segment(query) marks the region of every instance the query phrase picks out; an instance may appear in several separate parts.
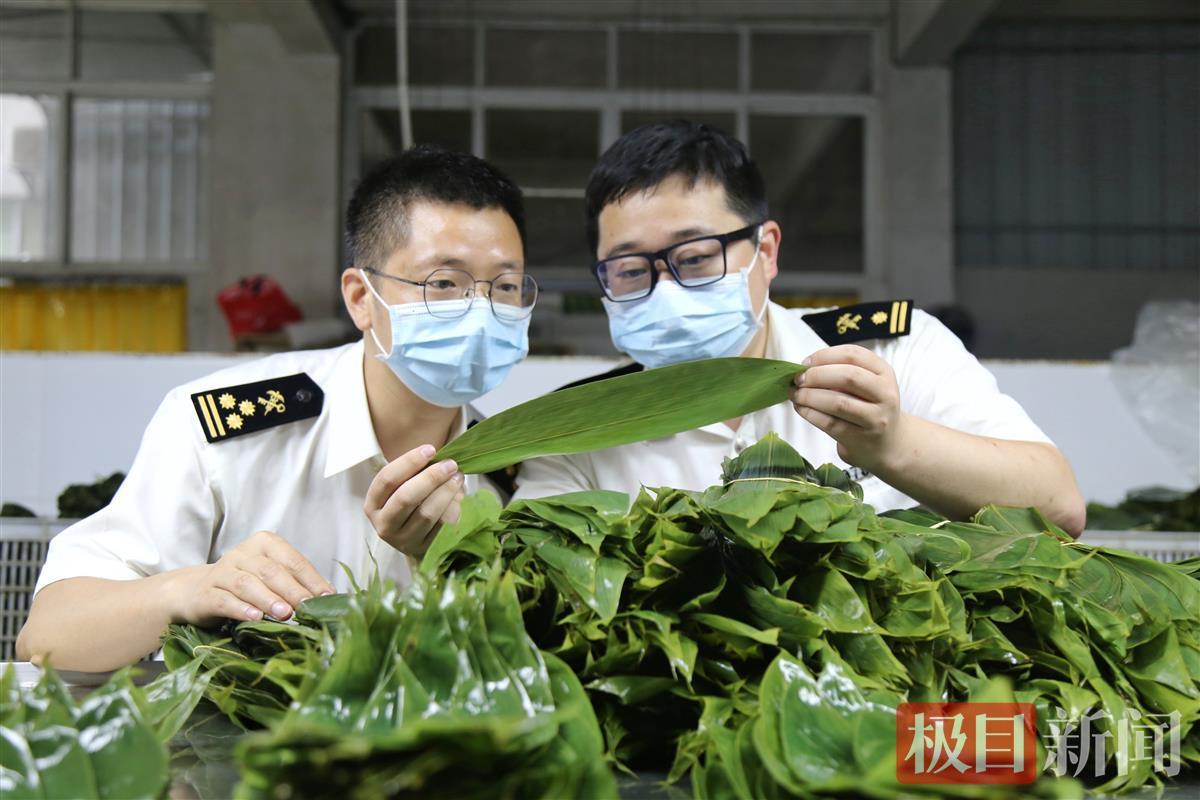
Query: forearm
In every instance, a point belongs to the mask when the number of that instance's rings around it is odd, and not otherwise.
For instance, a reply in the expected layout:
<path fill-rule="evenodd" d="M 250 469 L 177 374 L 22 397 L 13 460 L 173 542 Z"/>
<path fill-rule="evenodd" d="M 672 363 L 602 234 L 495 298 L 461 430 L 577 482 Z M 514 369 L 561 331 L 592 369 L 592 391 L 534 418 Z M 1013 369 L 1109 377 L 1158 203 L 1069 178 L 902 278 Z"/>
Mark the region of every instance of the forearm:
<path fill-rule="evenodd" d="M 1072 536 L 1078 536 L 1084 527 L 1085 505 L 1069 464 L 1057 449 L 1047 443 L 1001 440 L 958 431 L 907 414 L 902 417 L 895 448 L 878 463 L 863 466 L 890 485 L 946 516 L 959 519 L 968 517 L 987 504 L 1022 507 L 1035 506 Z"/>
<path fill-rule="evenodd" d="M 17 657 L 39 663 L 49 661 L 55 668 L 89 671 L 111 670 L 136 662 L 157 649 L 162 635 L 169 623 L 176 620 L 178 613 L 175 601 L 176 587 L 186 572 L 193 567 L 140 579 L 126 581 L 84 577 L 62 580 L 44 587 L 35 597 L 28 620 L 18 636 Z"/>

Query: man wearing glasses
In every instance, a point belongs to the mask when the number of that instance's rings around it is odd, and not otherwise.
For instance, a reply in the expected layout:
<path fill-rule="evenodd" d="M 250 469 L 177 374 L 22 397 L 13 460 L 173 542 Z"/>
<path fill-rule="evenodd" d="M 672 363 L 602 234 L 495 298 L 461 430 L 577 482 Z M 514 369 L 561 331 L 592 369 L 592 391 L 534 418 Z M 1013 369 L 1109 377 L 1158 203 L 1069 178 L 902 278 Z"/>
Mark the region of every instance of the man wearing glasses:
<path fill-rule="evenodd" d="M 210 623 L 219 620 L 287 619 L 303 599 L 349 587 L 340 562 L 365 579 L 375 566 L 403 585 L 410 577 L 407 557 L 422 554 L 441 523 L 458 519 L 460 497 L 486 483 L 458 472 L 453 461 L 431 462 L 435 450 L 461 433 L 472 420 L 468 403 L 495 387 L 527 352 L 527 331 L 538 284 L 524 272 L 523 207 L 520 190 L 507 178 L 475 156 L 418 147 L 376 168 L 362 180 L 348 206 L 346 228 L 354 263 L 341 274 L 342 299 L 363 338 L 354 344 L 329 350 L 280 354 L 227 369 L 170 391 L 151 421 L 126 481 L 110 506 L 53 539 L 28 620 L 16 647 L 21 658 L 51 658 L 58 668 L 104 670 L 127 664 L 154 650 L 168 622 Z"/>
<path fill-rule="evenodd" d="M 999 391 L 994 379 L 943 325 L 905 300 L 826 311 L 791 311 L 769 301 L 769 285 L 776 275 L 783 231 L 769 216 L 763 179 L 741 142 L 700 124 L 679 120 L 646 125 L 623 136 L 602 156 L 589 181 L 586 198 L 589 243 L 597 257 L 592 270 L 600 286 L 614 346 L 634 361 L 602 377 L 698 359 L 728 356 L 765 357 L 809 365 L 795 380 L 790 402 L 671 437 L 577 455 L 532 459 L 519 468 L 517 498 L 591 489 L 621 490 L 634 497 L 641 486 L 699 490 L 718 482 L 722 463 L 770 432 L 777 433 L 814 464 L 833 463 L 846 468 L 863 486 L 865 500 L 880 510 L 924 504 L 951 517 L 966 517 L 987 503 L 1037 507 L 1074 536 L 1083 529 L 1084 504 L 1068 462 L 1014 400 Z"/>

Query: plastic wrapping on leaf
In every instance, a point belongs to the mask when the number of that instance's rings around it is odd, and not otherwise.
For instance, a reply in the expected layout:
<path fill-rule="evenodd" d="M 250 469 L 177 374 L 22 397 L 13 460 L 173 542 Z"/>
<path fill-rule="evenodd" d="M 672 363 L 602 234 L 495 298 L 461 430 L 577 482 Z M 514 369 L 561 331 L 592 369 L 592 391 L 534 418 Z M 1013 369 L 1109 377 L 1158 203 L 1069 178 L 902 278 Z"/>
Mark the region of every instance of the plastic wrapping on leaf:
<path fill-rule="evenodd" d="M 1112 374 L 1120 394 L 1149 437 L 1173 457 L 1189 489 L 1200 482 L 1200 376 L 1200 303 L 1184 301 L 1147 303 L 1139 313 L 1132 346 L 1114 352 Z"/>

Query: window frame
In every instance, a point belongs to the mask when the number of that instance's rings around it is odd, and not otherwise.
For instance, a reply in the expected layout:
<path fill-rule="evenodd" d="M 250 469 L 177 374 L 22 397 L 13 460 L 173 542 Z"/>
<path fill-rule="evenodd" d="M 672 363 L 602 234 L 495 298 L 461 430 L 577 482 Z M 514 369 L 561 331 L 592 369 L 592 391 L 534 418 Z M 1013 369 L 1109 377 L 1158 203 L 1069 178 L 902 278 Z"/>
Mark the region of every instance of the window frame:
<path fill-rule="evenodd" d="M 206 12 L 202 3 L 140 1 L 136 3 L 80 6 L 76 3 L 29 3 L 30 8 L 66 11 L 67 78 L 5 78 L 2 85 L 4 94 L 50 96 L 58 100 L 54 123 L 59 135 L 53 146 L 56 165 L 52 234 L 46 257 L 38 260 L 0 259 L 0 277 L 39 279 L 71 277 L 110 277 L 185 278 L 191 290 L 192 279 L 206 272 L 208 260 L 182 261 L 77 261 L 71 252 L 73 225 L 72 161 L 74 101 L 81 98 L 107 100 L 197 100 L 211 103 L 211 82 L 165 81 L 105 81 L 79 79 L 81 13 L 99 11 L 117 13 L 154 11 L 188 13 Z M 20 0 L 6 0 L 6 5 L 22 7 Z"/>
<path fill-rule="evenodd" d="M 730 32 L 730 26 L 709 23 L 609 22 L 476 20 L 442 19 L 420 23 L 424 26 L 473 27 L 473 83 L 469 85 L 409 86 L 409 104 L 414 111 L 431 110 L 470 111 L 472 153 L 486 158 L 486 110 L 589 110 L 599 114 L 599 155 L 619 137 L 623 111 L 676 112 L 713 111 L 733 114 L 737 124 L 733 134 L 746 143 L 750 138 L 750 116 L 757 114 L 803 117 L 856 116 L 863 120 L 863 262 L 861 272 L 781 271 L 772 286 L 779 293 L 850 293 L 865 297 L 887 294 L 883 257 L 884 221 L 883 183 L 882 78 L 887 67 L 887 30 L 880 22 L 745 23 L 732 26 L 738 37 L 738 89 L 733 91 L 621 89 L 618 84 L 619 46 L 621 31 Z M 485 84 L 487 30 L 498 29 L 603 30 L 607 37 L 605 88 L 498 87 Z M 865 92 L 807 93 L 751 90 L 752 33 L 860 34 L 869 37 L 870 77 Z M 342 168 L 344 199 L 349 197 L 360 176 L 361 115 L 368 109 L 399 110 L 396 87 L 356 86 L 352 68 L 343 69 Z M 596 289 L 586 264 L 534 264 L 543 291 L 584 292 Z M 364 17 L 344 33 L 344 64 L 354 65 L 358 35 L 368 27 L 395 25 L 389 17 Z M 582 199 L 584 187 L 558 188 L 522 186 L 527 197 Z"/>

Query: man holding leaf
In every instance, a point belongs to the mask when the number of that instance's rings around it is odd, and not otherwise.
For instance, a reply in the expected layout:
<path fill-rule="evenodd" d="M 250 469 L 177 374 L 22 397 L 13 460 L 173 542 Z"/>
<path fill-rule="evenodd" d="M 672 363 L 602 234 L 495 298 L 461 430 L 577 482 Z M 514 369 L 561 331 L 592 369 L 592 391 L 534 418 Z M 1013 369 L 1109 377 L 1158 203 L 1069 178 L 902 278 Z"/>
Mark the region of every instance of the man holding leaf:
<path fill-rule="evenodd" d="M 313 596 L 350 588 L 342 563 L 364 580 L 375 569 L 404 586 L 410 578 L 408 557 L 421 555 L 442 523 L 458 520 L 462 495 L 489 485 L 483 476 L 464 475 L 453 460 L 436 458 L 435 451 L 472 424 L 470 402 L 495 387 L 527 352 L 529 319 L 537 297 L 537 284 L 524 270 L 524 217 L 521 191 L 509 178 L 475 156 L 423 145 L 377 166 L 358 184 L 347 210 L 346 231 L 354 262 L 340 274 L 341 298 L 361 335 L 359 341 L 333 349 L 279 354 L 235 366 L 170 390 L 148 426 L 130 472 L 112 504 L 53 538 L 28 619 L 17 641 L 18 656 L 70 669 L 105 670 L 128 664 L 155 650 L 167 624 L 291 618 L 296 605 Z"/>
<path fill-rule="evenodd" d="M 621 490 L 633 496 L 642 485 L 698 490 L 718 482 L 722 461 L 774 431 L 815 464 L 830 462 L 846 468 L 863 486 L 865 500 L 880 510 L 924 504 L 950 517 L 964 518 L 986 504 L 1036 507 L 1074 536 L 1084 528 L 1084 503 L 1067 460 L 1014 400 L 1000 392 L 993 377 L 939 321 L 903 300 L 822 311 L 791 311 L 768 300 L 784 232 L 769 216 L 763 179 L 741 142 L 702 124 L 678 120 L 645 125 L 621 137 L 601 158 L 589 181 L 586 198 L 589 243 L 597 258 L 591 269 L 601 287 L 614 345 L 634 362 L 591 380 L 698 359 L 733 356 L 793 361 L 807 368 L 795 376 L 791 402 L 673 436 L 581 454 L 530 459 L 519 467 L 517 498 L 593 489 Z"/>

